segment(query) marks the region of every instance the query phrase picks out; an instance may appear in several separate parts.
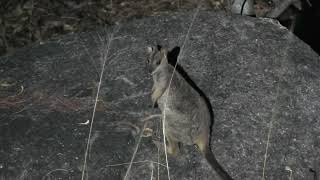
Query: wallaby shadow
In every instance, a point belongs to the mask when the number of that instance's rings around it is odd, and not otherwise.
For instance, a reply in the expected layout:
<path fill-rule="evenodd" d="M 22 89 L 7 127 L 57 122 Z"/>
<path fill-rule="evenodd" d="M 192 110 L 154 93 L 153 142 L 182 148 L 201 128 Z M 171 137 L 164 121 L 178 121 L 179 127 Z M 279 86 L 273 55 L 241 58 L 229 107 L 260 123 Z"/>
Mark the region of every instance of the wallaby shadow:
<path fill-rule="evenodd" d="M 212 106 L 209 99 L 205 94 L 196 84 L 190 77 L 186 72 L 181 65 L 177 64 L 177 63 L 177 61 L 180 51 L 180 47 L 177 46 L 172 49 L 173 50 L 168 51 L 167 57 L 168 59 L 169 64 L 170 64 L 173 66 L 178 65 L 176 67 L 176 71 L 188 82 L 191 87 L 195 89 L 205 101 L 210 113 L 211 120 L 210 131 L 212 131 L 212 129 L 214 122 L 214 113 L 212 109 Z M 211 132 L 210 133 L 211 135 Z"/>

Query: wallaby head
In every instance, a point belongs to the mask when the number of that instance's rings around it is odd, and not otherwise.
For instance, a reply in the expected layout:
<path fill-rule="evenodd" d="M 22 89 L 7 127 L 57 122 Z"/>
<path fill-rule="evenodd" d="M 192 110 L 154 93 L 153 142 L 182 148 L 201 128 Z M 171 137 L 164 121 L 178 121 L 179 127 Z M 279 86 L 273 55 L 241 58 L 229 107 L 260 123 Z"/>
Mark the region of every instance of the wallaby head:
<path fill-rule="evenodd" d="M 153 47 L 147 47 L 148 58 L 147 59 L 147 63 L 149 71 L 152 72 L 161 64 L 166 63 L 168 63 L 167 55 L 168 53 L 167 49 L 162 47 L 158 45 L 159 46 Z"/>

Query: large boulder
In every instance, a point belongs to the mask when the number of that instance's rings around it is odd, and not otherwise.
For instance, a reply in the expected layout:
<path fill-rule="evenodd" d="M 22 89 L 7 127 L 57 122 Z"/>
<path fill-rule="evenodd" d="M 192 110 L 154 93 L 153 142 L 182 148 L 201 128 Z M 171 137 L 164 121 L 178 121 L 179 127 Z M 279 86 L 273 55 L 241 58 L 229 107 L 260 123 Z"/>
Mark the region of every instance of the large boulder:
<path fill-rule="evenodd" d="M 211 143 L 212 150 L 220 163 L 234 179 L 279 179 L 305 179 L 313 177 L 310 167 L 315 171 L 320 162 L 320 60 L 318 55 L 308 46 L 276 21 L 202 11 L 168 14 L 145 18 L 110 27 L 105 27 L 93 32 L 66 35 L 50 41 L 42 42 L 20 50 L 12 55 L 0 58 L 0 123 L 0 179 L 81 179 L 82 171 L 86 164 L 86 172 L 83 176 L 92 179 L 124 179 L 132 158 L 133 162 L 127 175 L 128 179 L 167 179 L 166 162 L 162 142 L 161 120 L 156 117 L 148 121 L 142 121 L 146 117 L 160 112 L 156 109 L 152 109 L 150 95 L 152 80 L 145 66 L 146 54 L 146 46 L 160 44 L 171 48 L 180 47 L 179 63 L 188 75 L 205 94 L 210 101 L 215 115 Z M 183 146 L 179 157 L 167 156 L 171 179 L 213 179 L 217 176 L 197 150 L 191 146 Z"/>

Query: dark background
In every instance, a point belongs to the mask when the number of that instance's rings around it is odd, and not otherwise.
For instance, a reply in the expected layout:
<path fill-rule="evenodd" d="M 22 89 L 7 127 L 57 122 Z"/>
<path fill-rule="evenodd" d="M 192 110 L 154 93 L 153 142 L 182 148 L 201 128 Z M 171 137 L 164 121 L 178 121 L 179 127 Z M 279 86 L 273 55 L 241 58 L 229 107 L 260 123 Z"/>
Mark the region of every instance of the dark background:
<path fill-rule="evenodd" d="M 110 25 L 125 21 L 131 18 L 137 18 L 171 11 L 190 10 L 195 8 L 199 5 L 199 1 L 193 0 L 131 0 L 127 1 L 121 0 L 50 0 L 46 1 L 36 0 L 10 0 L 6 1 L 0 1 L 0 56 L 13 53 L 15 49 L 23 47 L 33 42 L 40 41 L 44 41 L 59 35 L 76 32 L 82 32 L 95 29 L 99 26 Z M 282 24 L 293 30 L 297 35 L 311 46 L 319 55 L 320 50 L 319 41 L 319 34 L 320 30 L 318 26 L 320 21 L 319 0 L 301 0 L 303 7 L 301 11 L 291 6 L 278 18 Z M 215 11 L 219 10 L 228 11 L 230 2 L 223 0 L 203 0 L 200 5 L 203 9 Z M 272 7 L 272 2 L 269 0 L 255 0 L 255 7 L 258 6 L 263 10 Z M 288 27 L 292 24 L 293 28 Z"/>

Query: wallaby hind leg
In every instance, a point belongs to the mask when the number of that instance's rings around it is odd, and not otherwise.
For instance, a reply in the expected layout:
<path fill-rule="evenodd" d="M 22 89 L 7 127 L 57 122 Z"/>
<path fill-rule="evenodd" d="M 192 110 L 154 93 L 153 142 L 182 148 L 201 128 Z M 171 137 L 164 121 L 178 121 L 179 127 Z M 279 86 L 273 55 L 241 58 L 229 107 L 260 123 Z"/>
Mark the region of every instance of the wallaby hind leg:
<path fill-rule="evenodd" d="M 166 136 L 167 141 L 168 143 L 167 148 L 167 152 L 170 154 L 175 156 L 179 154 L 180 150 L 179 149 L 179 145 L 177 141 L 173 140 L 170 136 Z"/>
<path fill-rule="evenodd" d="M 199 149 L 202 154 L 205 154 L 206 152 L 209 148 L 209 136 L 208 131 L 204 130 L 206 131 L 202 131 L 201 134 L 198 135 L 194 140 L 194 144 L 196 144 L 197 145 Z"/>

